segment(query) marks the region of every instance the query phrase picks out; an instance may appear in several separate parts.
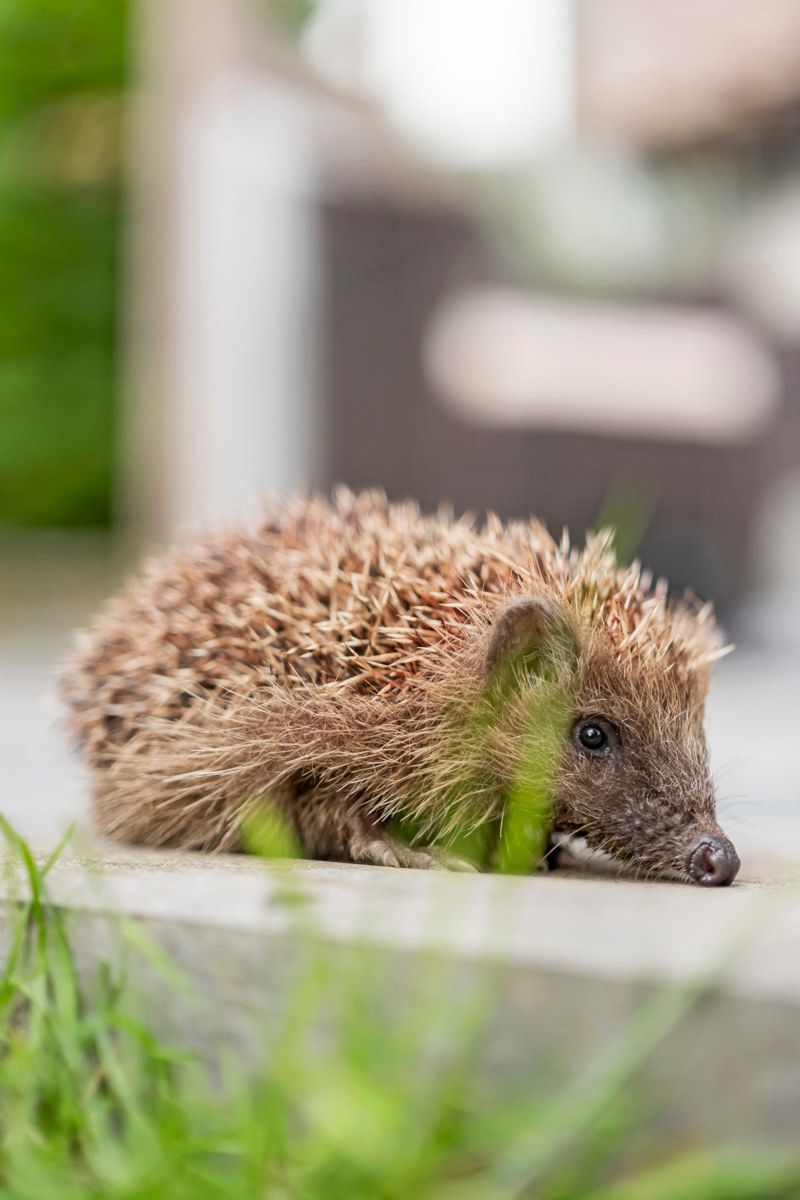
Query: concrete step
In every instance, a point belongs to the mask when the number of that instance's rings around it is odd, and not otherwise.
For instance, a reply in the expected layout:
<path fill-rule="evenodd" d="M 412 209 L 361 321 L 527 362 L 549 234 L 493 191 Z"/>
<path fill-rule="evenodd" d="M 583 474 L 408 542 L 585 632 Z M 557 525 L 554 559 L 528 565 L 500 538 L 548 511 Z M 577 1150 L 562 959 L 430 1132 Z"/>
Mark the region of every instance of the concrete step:
<path fill-rule="evenodd" d="M 528 878 L 452 875 L 304 862 L 265 864 L 249 858 L 136 853 L 62 861 L 48 875 L 52 903 L 71 911 L 71 937 L 81 975 L 90 979 L 100 960 L 117 956 L 120 915 L 134 918 L 188 980 L 189 994 L 177 992 L 146 962 L 138 970 L 157 1032 L 213 1055 L 224 1045 L 250 1062 L 263 1042 L 265 1017 L 290 998 L 293 975 L 311 941 L 329 947 L 332 971 L 343 979 L 363 965 L 362 946 L 372 946 L 387 982 L 387 1021 L 407 1000 L 410 983 L 433 958 L 457 992 L 489 982 L 491 1003 L 482 1065 L 499 1076 L 559 1085 L 579 1077 L 626 1036 L 644 1004 L 681 1008 L 685 994 L 702 984 L 703 994 L 667 1032 L 643 1069 L 642 1086 L 663 1101 L 658 1129 L 666 1136 L 718 1143 L 749 1141 L 795 1148 L 800 1112 L 800 873 L 791 865 L 779 873 L 773 863 L 768 883 L 750 879 L 722 891 L 558 873 Z M 26 890 L 21 872 L 7 870 L 0 903 L 5 912 L 0 930 L 7 939 L 10 913 Z"/>

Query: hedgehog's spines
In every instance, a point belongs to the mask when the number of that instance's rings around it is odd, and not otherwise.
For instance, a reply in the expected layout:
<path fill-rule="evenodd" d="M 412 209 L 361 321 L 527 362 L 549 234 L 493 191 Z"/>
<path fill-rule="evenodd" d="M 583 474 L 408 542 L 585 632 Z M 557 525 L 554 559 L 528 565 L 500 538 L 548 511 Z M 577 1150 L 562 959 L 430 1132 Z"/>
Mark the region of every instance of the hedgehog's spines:
<path fill-rule="evenodd" d="M 476 762 L 481 746 L 437 737 L 443 710 L 467 714 L 483 688 L 483 645 L 498 609 L 514 596 L 543 590 L 564 606 L 575 629 L 595 644 L 604 639 L 623 670 L 660 663 L 664 679 L 702 675 L 723 651 L 710 607 L 685 598 L 675 601 L 637 565 L 618 566 L 610 530 L 591 534 L 581 551 L 565 535 L 557 543 L 537 520 L 503 523 L 491 513 L 482 524 L 444 512 L 426 518 L 414 503 L 390 504 L 383 492 L 353 493 L 341 487 L 331 502 L 305 496 L 273 504 L 252 529 L 222 534 L 147 564 L 140 579 L 112 603 L 81 642 L 63 683 L 73 731 L 105 788 L 103 827 L 129 830 L 156 843 L 233 846 L 237 806 L 226 800 L 234 781 L 239 799 L 280 790 L 312 763 L 320 787 L 347 776 L 346 795 L 354 804 L 375 777 L 383 789 L 370 797 L 376 811 L 390 817 L 403 800 L 422 821 L 452 829 L 488 819 L 485 810 L 469 812 L 471 785 L 453 790 L 466 756 Z M 408 776 L 425 777 L 428 795 L 408 798 Z"/>

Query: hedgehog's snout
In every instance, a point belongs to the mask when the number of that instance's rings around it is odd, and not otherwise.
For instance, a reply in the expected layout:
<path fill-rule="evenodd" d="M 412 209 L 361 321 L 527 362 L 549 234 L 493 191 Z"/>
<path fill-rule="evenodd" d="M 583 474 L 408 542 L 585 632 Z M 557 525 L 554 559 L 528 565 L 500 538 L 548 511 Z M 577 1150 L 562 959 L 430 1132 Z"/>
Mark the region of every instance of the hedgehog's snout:
<path fill-rule="evenodd" d="M 737 875 L 740 865 L 740 860 L 731 842 L 724 836 L 703 835 L 691 845 L 687 859 L 687 870 L 692 879 L 702 886 L 725 886 L 731 884 Z"/>

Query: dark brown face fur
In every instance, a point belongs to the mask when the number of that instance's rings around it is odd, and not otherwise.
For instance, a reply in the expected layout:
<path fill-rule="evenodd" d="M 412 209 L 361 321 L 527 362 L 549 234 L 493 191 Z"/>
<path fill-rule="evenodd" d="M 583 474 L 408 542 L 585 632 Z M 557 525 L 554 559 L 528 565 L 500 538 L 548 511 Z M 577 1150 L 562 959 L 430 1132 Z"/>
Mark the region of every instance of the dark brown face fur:
<path fill-rule="evenodd" d="M 640 874 L 706 882 L 698 866 L 698 845 L 719 846 L 721 858 L 730 857 L 730 870 L 738 864 L 716 820 L 714 792 L 703 725 L 704 679 L 675 679 L 667 667 L 616 661 L 611 647 L 595 637 L 592 648 L 582 656 L 574 711 L 555 791 L 554 824 L 568 831 L 580 831 L 590 845 L 633 867 Z M 719 875 L 727 875 L 721 862 Z"/>
<path fill-rule="evenodd" d="M 683 671 L 673 659 L 656 660 L 620 654 L 606 630 L 581 629 L 573 619 L 568 625 L 547 606 L 545 615 L 559 632 L 550 647 L 559 663 L 556 691 L 567 698 L 559 764 L 553 779 L 553 827 L 585 837 L 590 849 L 603 851 L 644 877 L 664 877 L 715 885 L 732 882 L 739 865 L 736 853 L 717 823 L 702 716 L 708 680 L 706 671 Z M 553 681 L 536 678 L 534 661 L 534 669 L 522 687 L 533 697 L 553 692 Z M 527 624 L 528 646 L 547 635 L 540 616 Z M 520 604 L 511 623 L 517 646 L 524 640 L 524 609 Z M 507 632 L 493 642 L 512 641 Z M 571 662 L 564 653 L 573 641 Z"/>

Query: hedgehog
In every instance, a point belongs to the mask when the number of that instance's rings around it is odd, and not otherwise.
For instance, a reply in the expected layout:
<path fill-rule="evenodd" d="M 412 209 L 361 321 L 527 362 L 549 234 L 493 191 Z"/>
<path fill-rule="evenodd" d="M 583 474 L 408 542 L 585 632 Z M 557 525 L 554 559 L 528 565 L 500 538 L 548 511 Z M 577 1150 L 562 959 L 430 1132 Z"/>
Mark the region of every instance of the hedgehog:
<path fill-rule="evenodd" d="M 426 515 L 412 502 L 393 503 L 381 493 L 339 490 L 329 499 L 302 496 L 266 504 L 257 520 L 192 542 L 152 560 L 80 637 L 61 678 L 69 728 L 86 761 L 99 833 L 127 843 L 208 851 L 242 851 L 248 820 L 269 805 L 281 811 L 308 857 L 396 867 L 460 869 L 475 865 L 456 849 L 469 833 L 508 828 L 512 801 L 531 824 L 545 799 L 550 845 L 571 836 L 635 874 L 712 885 L 730 884 L 740 861 L 717 822 L 703 718 L 711 664 L 725 651 L 711 607 L 686 596 L 675 599 L 638 564 L 619 566 L 610 532 L 589 535 L 581 549 L 553 538 L 539 521 Z"/>

